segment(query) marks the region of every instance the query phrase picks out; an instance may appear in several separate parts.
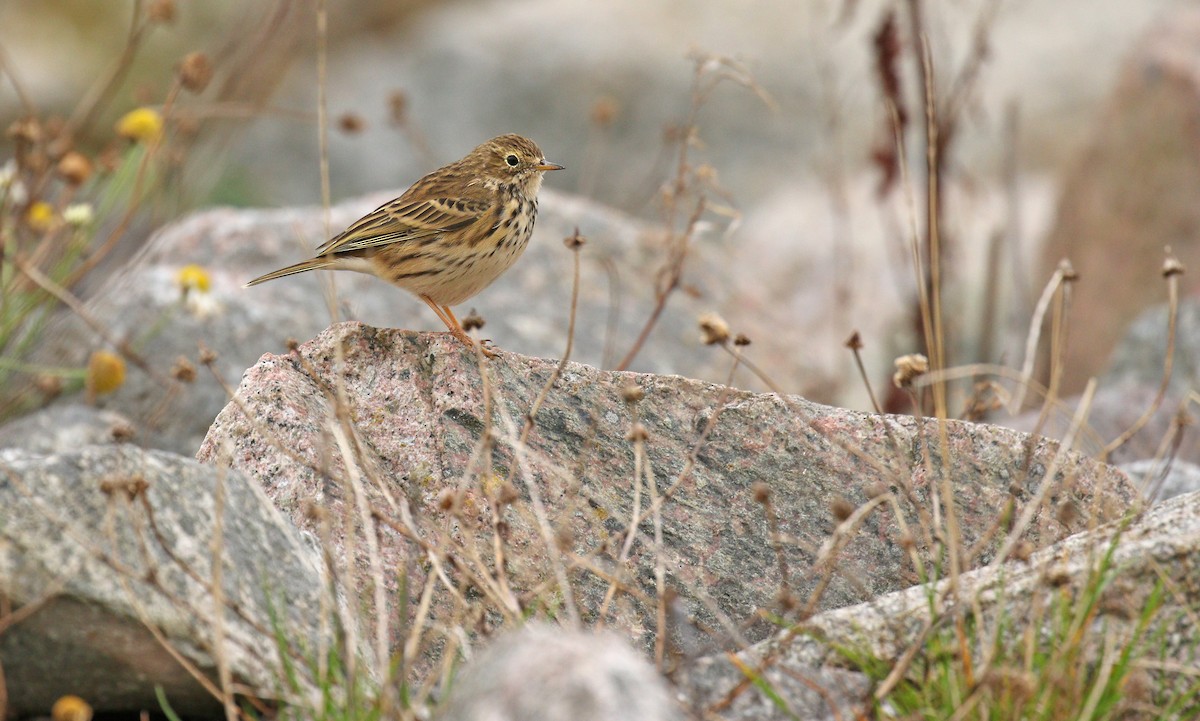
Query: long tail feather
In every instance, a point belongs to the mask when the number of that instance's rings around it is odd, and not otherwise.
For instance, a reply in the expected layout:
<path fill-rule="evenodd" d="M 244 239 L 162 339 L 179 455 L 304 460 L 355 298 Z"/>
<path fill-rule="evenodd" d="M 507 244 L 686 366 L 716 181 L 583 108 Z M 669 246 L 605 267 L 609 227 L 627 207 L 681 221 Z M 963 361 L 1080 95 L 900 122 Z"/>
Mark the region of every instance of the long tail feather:
<path fill-rule="evenodd" d="M 315 257 L 271 272 L 254 279 L 246 283 L 246 287 L 257 285 L 275 279 L 308 271 L 334 267 L 338 264 L 336 259 L 328 257 Z"/>

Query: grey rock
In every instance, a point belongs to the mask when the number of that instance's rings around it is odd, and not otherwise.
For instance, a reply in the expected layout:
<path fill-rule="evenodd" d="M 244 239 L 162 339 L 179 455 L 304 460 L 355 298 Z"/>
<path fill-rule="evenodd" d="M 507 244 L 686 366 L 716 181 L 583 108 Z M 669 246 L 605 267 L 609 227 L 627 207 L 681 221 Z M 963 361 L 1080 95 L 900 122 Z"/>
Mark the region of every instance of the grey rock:
<path fill-rule="evenodd" d="M 609 632 L 574 631 L 535 624 L 499 638 L 478 658 L 465 665 L 456 679 L 449 699 L 435 717 L 441 721 L 606 721 L 617 719 L 632 721 L 680 721 L 683 717 L 669 693 L 667 685 L 647 660 L 624 640 Z"/>
<path fill-rule="evenodd" d="M 918 581 L 903 548 L 901 521 L 912 529 L 929 522 L 931 496 L 949 480 L 966 549 L 979 541 L 1010 503 L 1020 512 L 1045 482 L 1053 513 L 1038 511 L 1026 539 L 1039 549 L 1089 525 L 1127 512 L 1137 494 L 1123 473 L 1058 447 L 1054 442 L 988 426 L 948 421 L 943 453 L 938 424 L 905 417 L 880 417 L 813 404 L 801 398 L 750 393 L 677 377 L 608 372 L 571 362 L 546 396 L 525 445 L 519 442 L 520 425 L 557 364 L 506 353 L 487 364 L 487 391 L 474 355 L 451 337 L 376 329 L 350 322 L 335 326 L 289 355 L 268 356 L 246 372 L 235 400 L 217 418 L 197 457 L 205 462 L 235 468 L 262 484 L 276 504 L 302 528 L 313 527 L 302 508 L 314 501 L 340 519 L 359 477 L 376 515 L 395 518 L 404 535 L 384 533 L 384 567 L 408 569 L 410 587 L 420 587 L 427 569 L 415 562 L 410 538 L 452 549 L 460 562 L 491 557 L 494 522 L 502 521 L 511 584 L 524 590 L 543 586 L 558 564 L 530 507 L 533 487 L 545 504 L 546 523 L 578 561 L 568 565 L 572 583 L 551 595 L 570 593 L 581 616 L 612 615 L 615 625 L 647 640 L 656 626 L 654 520 L 648 506 L 651 488 L 634 486 L 635 444 L 627 439 L 636 421 L 646 433 L 645 464 L 659 494 L 671 494 L 661 507 L 662 559 L 668 585 L 686 599 L 698 622 L 718 639 L 766 633 L 755 609 L 775 607 L 782 587 L 813 611 L 858 603 Z M 834 505 L 862 507 L 873 493 L 891 488 L 899 497 L 896 514 L 879 506 L 836 554 L 830 551 Z M 606 603 L 607 584 L 588 570 L 598 567 L 620 574 L 633 588 Z M 515 501 L 495 519 L 488 506 L 506 481 L 518 489 Z M 623 550 L 634 498 L 640 498 L 639 531 L 626 559 Z M 646 397 L 634 406 L 622 400 L 622 390 L 633 383 Z M 970 563 L 989 562 L 996 544 L 981 543 Z M 913 540 L 920 555 L 932 551 L 920 537 Z"/>
<path fill-rule="evenodd" d="M 1200 666 L 1196 655 L 1195 607 L 1200 601 L 1200 589 L 1194 582 L 1200 557 L 1200 494 L 1189 493 L 1151 508 L 1123 529 L 1119 522 L 1075 535 L 1033 555 L 1028 563 L 1007 562 L 962 575 L 957 596 L 951 593 L 949 579 L 933 588 L 939 615 L 952 615 L 974 606 L 983 612 L 984 628 L 993 628 L 1002 613 L 1020 634 L 1025 611 L 1045 602 L 1046 593 L 1063 595 L 1086 587 L 1098 556 L 1110 547 L 1119 532 L 1111 567 L 1118 569 L 1090 627 L 1121 639 L 1130 632 L 1150 594 L 1164 577 L 1174 580 L 1143 638 L 1163 640 L 1159 684 L 1181 679 L 1190 687 Z M 696 710 L 723 704 L 716 716 L 725 719 L 831 719 L 836 709 L 841 718 L 871 717 L 867 696 L 874 690 L 866 677 L 849 668 L 841 649 L 852 648 L 884 660 L 896 660 L 918 639 L 929 618 L 930 588 L 921 586 L 881 596 L 867 603 L 825 612 L 737 654 L 741 669 L 722 654 L 699 660 L 683 691 Z M 745 669 L 760 673 L 793 715 L 785 712 L 756 686 L 745 684 Z"/>
<path fill-rule="evenodd" d="M 0 427 L 0 448 L 10 447 L 19 448 L 32 453 L 50 454 L 76 451 L 85 446 L 115 443 L 133 425 L 124 416 L 115 412 L 77 403 L 71 403 L 49 407 L 10 422 Z"/>
<path fill-rule="evenodd" d="M 151 634 L 150 627 L 201 675 L 216 683 L 218 662 L 226 664 L 234 680 L 269 698 L 281 690 L 280 649 L 273 632 L 275 622 L 289 641 L 285 651 L 300 668 L 300 692 L 310 691 L 305 652 L 319 639 L 322 576 L 319 559 L 256 487 L 237 472 L 211 468 L 171 454 L 128 446 L 95 446 L 68 453 L 44 456 L 19 449 L 0 449 L 0 594 L 12 607 L 13 615 L 0 620 L 0 656 L 7 688 L 8 713 L 18 716 L 46 713 L 59 696 L 69 693 L 84 697 L 97 711 L 130 711 L 159 708 L 154 686 L 161 685 L 174 709 L 183 715 L 219 715 L 220 705 Z M 220 527 L 222 600 L 218 617 L 212 586 L 213 535 Z M 216 502 L 218 488 L 224 492 L 219 526 Z"/>
<path fill-rule="evenodd" d="M 1164 460 L 1145 459 L 1122 464 L 1118 467 L 1128 475 L 1136 483 L 1151 504 L 1171 499 L 1181 495 L 1200 491 L 1200 468 L 1197 464 L 1175 459 L 1168 463 Z"/>

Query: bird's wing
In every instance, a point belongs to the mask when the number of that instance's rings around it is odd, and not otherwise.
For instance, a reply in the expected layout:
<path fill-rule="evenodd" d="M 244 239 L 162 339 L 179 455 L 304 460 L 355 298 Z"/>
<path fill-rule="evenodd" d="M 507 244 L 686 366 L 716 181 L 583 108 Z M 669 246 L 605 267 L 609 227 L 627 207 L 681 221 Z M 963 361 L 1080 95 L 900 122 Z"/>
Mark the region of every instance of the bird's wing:
<path fill-rule="evenodd" d="M 352 253 L 390 244 L 421 240 L 463 228 L 478 220 L 485 212 L 488 206 L 486 200 L 454 198 L 432 198 L 414 201 L 402 198 L 386 204 L 360 219 L 344 231 L 317 248 L 317 255 Z"/>

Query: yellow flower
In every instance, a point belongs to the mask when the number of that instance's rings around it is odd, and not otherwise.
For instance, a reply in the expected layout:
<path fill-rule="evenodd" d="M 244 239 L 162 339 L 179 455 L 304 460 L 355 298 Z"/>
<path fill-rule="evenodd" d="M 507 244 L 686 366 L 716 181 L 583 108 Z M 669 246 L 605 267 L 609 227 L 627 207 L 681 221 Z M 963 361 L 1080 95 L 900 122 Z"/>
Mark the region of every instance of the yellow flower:
<path fill-rule="evenodd" d="M 145 143 L 152 142 L 160 137 L 163 129 L 163 118 L 157 110 L 143 107 L 128 112 L 117 122 L 115 129 L 118 135 L 125 138 Z"/>
<path fill-rule="evenodd" d="M 86 386 L 90 396 L 108 394 L 119 388 L 124 382 L 126 368 L 124 360 L 118 355 L 109 351 L 98 350 L 93 352 L 89 360 L 86 379 Z"/>
<path fill-rule="evenodd" d="M 51 714 L 53 721 L 90 721 L 93 714 L 92 708 L 83 699 L 73 695 L 66 695 L 61 697 L 54 703 Z"/>
<path fill-rule="evenodd" d="M 51 229 L 55 223 L 55 212 L 52 205 L 44 201 L 36 201 L 30 205 L 26 215 L 26 220 L 30 228 L 38 232 L 45 232 Z"/>
<path fill-rule="evenodd" d="M 210 276 L 204 267 L 196 264 L 190 264 L 181 268 L 176 275 L 176 281 L 180 288 L 185 293 L 194 289 L 200 292 L 207 292 L 210 287 Z"/>

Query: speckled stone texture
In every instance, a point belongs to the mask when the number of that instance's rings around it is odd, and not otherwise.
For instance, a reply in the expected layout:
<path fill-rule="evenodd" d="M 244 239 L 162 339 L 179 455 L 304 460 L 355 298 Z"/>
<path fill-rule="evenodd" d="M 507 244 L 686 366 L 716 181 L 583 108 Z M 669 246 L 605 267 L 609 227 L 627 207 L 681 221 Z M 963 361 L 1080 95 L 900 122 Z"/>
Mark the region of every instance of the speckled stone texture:
<path fill-rule="evenodd" d="M 171 454 L 124 445 L 104 445 L 45 455 L 14 448 L 0 450 L 0 598 L 4 602 L 0 628 L 0 661 L 7 690 L 7 712 L 14 718 L 46 716 L 54 701 L 66 693 L 81 696 L 99 711 L 132 716 L 139 710 L 161 708 L 154 689 L 160 686 L 177 713 L 190 718 L 220 717 L 221 703 L 164 647 L 165 643 L 210 684 L 219 684 L 217 663 L 225 663 L 233 681 L 267 699 L 281 690 L 280 648 L 289 648 L 299 693 L 315 689 L 305 669 L 311 647 L 320 640 L 323 581 L 319 555 L 246 477 Z M 221 604 L 214 592 L 213 560 L 220 548 Z M 276 641 L 276 627 L 290 646 Z"/>
<path fill-rule="evenodd" d="M 848 606 L 919 582 L 901 543 L 900 517 L 913 536 L 915 552 L 930 560 L 920 518 L 946 517 L 930 498 L 943 477 L 953 492 L 964 548 L 976 548 L 974 563 L 991 561 L 996 543 L 979 539 L 994 531 L 1009 503 L 1020 513 L 1053 468 L 1047 511 L 1038 512 L 1027 535 L 1035 550 L 1131 509 L 1136 494 L 1124 474 L 1041 439 L 1005 429 L 961 422 L 946 422 L 944 453 L 937 424 L 904 417 L 881 417 L 813 404 L 801 398 L 749 393 L 678 377 L 609 372 L 569 363 L 537 412 L 524 463 L 514 474 L 513 452 L 522 422 L 557 363 L 504 352 L 487 364 L 485 385 L 475 354 L 446 334 L 417 334 L 348 323 L 336 325 L 288 355 L 267 355 L 245 373 L 235 399 L 219 414 L 197 456 L 201 461 L 235 468 L 260 482 L 277 505 L 303 528 L 314 528 L 314 518 L 345 519 L 355 476 L 376 513 L 403 519 L 410 533 L 469 562 L 468 543 L 488 566 L 494 550 L 487 499 L 507 479 L 518 493 L 501 517 L 507 573 L 522 604 L 564 602 L 544 536 L 554 533 L 580 615 L 594 622 L 608 586 L 598 572 L 628 585 L 606 609 L 606 619 L 648 642 L 656 629 L 654 523 L 647 515 L 651 491 L 634 489 L 635 451 L 629 436 L 635 413 L 646 432 L 646 468 L 659 493 L 675 488 L 661 508 L 662 564 L 666 584 L 719 646 L 764 637 L 768 629 L 756 611 L 775 608 L 784 580 L 801 605 L 820 587 L 813 611 Z M 895 503 L 881 503 L 846 538 L 839 554 L 826 552 L 836 521 L 830 509 L 840 498 L 862 507 L 871 487 L 894 490 Z M 389 579 L 407 570 L 410 589 L 423 587 L 426 553 L 384 528 L 381 554 Z M 626 563 L 619 560 L 635 496 L 641 499 L 641 522 Z M 529 483 L 536 484 L 551 529 L 539 531 L 529 500 Z M 632 405 L 621 394 L 632 383 L 645 397 Z M 769 491 L 769 514 L 755 496 L 757 482 Z M 361 540 L 355 546 L 360 570 L 368 566 Z M 344 538 L 335 528 L 333 539 L 344 549 Z M 337 414 L 337 395 L 348 412 Z M 767 516 L 778 519 L 774 536 Z"/>

